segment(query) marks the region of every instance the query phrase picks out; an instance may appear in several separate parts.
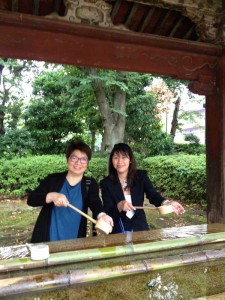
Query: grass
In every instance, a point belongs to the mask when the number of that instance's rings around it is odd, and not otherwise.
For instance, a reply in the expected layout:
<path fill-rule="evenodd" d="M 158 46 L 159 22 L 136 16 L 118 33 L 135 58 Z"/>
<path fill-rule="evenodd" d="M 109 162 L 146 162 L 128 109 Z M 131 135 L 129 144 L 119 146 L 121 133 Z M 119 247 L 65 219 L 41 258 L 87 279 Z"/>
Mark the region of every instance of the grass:
<path fill-rule="evenodd" d="M 153 211 L 149 210 L 150 211 L 145 211 L 148 223 L 151 229 L 158 229 L 170 227 L 176 227 L 192 225 L 198 225 L 207 223 L 206 213 L 201 209 L 196 209 L 196 205 L 193 205 L 195 204 L 187 206 L 183 205 L 185 208 L 185 214 L 177 216 L 178 215 L 173 214 L 169 214 L 161 216 L 159 215 L 157 211 Z"/>
<path fill-rule="evenodd" d="M 0 247 L 18 244 L 23 244 L 30 241 L 31 236 L 33 228 L 37 218 L 40 208 L 34 208 L 30 207 L 26 204 L 26 200 L 2 200 L 0 203 Z M 199 205 L 185 205 L 186 213 L 180 216 L 178 216 L 171 214 L 160 216 L 157 211 L 151 210 L 145 210 L 148 223 L 151 229 L 158 229 L 172 227 L 176 227 L 192 225 L 197 225 L 207 223 L 206 215 Z"/>
<path fill-rule="evenodd" d="M 0 246 L 6 246 L 16 244 L 24 244 L 30 239 L 33 228 L 39 212 L 39 208 L 32 208 L 26 205 L 26 201 L 16 200 L 8 200 L 4 201 L 0 201 Z"/>

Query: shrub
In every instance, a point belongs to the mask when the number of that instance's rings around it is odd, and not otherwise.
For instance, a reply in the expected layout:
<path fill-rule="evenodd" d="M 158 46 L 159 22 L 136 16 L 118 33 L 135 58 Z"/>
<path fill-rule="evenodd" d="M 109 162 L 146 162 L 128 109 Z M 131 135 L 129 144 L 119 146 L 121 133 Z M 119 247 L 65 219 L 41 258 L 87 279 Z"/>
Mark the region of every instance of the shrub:
<path fill-rule="evenodd" d="M 178 155 L 176 156 L 163 156 L 151 157 L 144 159 L 138 159 L 137 163 L 139 168 L 146 169 L 150 178 L 157 189 L 167 197 L 171 198 L 199 203 L 206 200 L 206 183 L 205 160 L 205 155 L 196 156 L 184 155 Z M 23 197 L 27 196 L 28 191 L 34 189 L 38 184 L 39 180 L 45 178 L 49 173 L 59 172 L 67 170 L 65 157 L 58 155 L 43 155 L 24 158 L 15 158 L 10 160 L 0 159 L 0 195 L 7 197 Z M 108 158 L 92 158 L 89 165 L 86 175 L 94 178 L 99 182 L 107 173 L 107 166 Z"/>
<path fill-rule="evenodd" d="M 15 158 L 9 161 L 10 160 L 0 159 L 0 195 L 3 195 L 5 197 L 24 197 L 27 195 L 28 191 L 34 189 L 38 185 L 39 181 L 51 173 L 58 172 L 67 171 L 66 160 L 65 156 L 55 155 L 44 155 L 42 156 L 35 156 L 24 158 Z M 107 167 L 106 164 L 106 159 L 101 159 L 93 158 L 90 163 L 86 175 L 96 178 L 97 180 L 101 180 L 106 174 Z"/>
<path fill-rule="evenodd" d="M 192 143 L 188 144 L 184 144 L 180 143 L 181 144 L 175 144 L 175 150 L 176 152 L 185 154 L 196 155 L 204 154 L 206 153 L 206 149 L 205 145 Z"/>
<path fill-rule="evenodd" d="M 190 202 L 201 203 L 206 201 L 206 174 L 205 155 L 196 156 L 192 155 L 175 155 L 173 156 L 161 156 L 148 158 L 144 159 L 142 163 L 142 167 L 147 170 L 150 178 L 157 189 L 161 192 L 167 197 L 180 200 L 185 200 L 186 202 Z"/>

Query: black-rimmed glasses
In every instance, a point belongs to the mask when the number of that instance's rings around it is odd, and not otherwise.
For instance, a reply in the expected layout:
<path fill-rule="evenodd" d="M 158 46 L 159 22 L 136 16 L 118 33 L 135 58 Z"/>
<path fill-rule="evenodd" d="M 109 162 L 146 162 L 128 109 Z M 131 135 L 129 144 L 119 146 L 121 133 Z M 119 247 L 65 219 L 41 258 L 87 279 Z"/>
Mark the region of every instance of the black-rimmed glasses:
<path fill-rule="evenodd" d="M 78 158 L 80 157 L 75 156 L 71 156 L 69 157 L 70 161 L 78 163 L 80 160 L 80 163 L 84 165 L 88 163 L 88 158 L 84 157 Z"/>

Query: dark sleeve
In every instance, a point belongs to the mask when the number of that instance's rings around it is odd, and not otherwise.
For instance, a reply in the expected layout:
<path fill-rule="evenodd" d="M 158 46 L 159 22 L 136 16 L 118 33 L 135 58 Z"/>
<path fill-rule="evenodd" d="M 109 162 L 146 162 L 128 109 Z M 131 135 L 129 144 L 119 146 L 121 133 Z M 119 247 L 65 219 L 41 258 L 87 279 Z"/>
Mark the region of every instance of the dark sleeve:
<path fill-rule="evenodd" d="M 88 205 L 90 208 L 93 214 L 93 216 L 96 220 L 98 214 L 102 212 L 105 212 L 102 202 L 99 195 L 99 186 L 95 179 L 91 179 L 91 182 L 88 193 Z"/>
<path fill-rule="evenodd" d="M 118 200 L 118 202 L 116 203 L 113 197 L 113 193 L 110 189 L 108 183 L 107 185 L 107 180 L 103 179 L 100 183 L 101 190 L 102 196 L 103 205 L 106 213 L 112 217 L 114 219 L 118 218 L 120 215 L 120 213 L 117 207 L 117 203 L 120 201 L 125 199 Z"/>
<path fill-rule="evenodd" d="M 47 176 L 47 177 L 40 181 L 40 184 L 32 191 L 28 194 L 27 204 L 30 206 L 35 207 L 42 206 L 46 204 L 46 196 L 50 191 L 50 175 Z"/>
<path fill-rule="evenodd" d="M 150 202 L 152 204 L 156 206 L 157 207 L 161 206 L 161 204 L 165 199 L 156 189 L 153 185 L 148 176 L 147 177 L 147 172 L 142 173 L 144 174 L 143 178 L 144 184 L 144 191 L 146 195 L 146 197 Z"/>

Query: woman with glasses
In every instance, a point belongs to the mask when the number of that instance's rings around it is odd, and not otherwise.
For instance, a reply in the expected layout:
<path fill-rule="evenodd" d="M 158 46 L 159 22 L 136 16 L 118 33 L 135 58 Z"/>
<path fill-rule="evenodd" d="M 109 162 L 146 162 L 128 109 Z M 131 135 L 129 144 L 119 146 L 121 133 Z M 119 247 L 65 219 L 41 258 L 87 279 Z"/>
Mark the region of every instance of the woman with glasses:
<path fill-rule="evenodd" d="M 146 218 L 145 213 L 143 209 L 135 209 L 135 206 L 143 206 L 145 196 L 153 204 L 158 207 L 164 204 L 172 204 L 173 212 L 177 214 L 183 214 L 184 212 L 182 205 L 175 201 L 166 200 L 154 187 L 147 175 L 146 171 L 136 169 L 136 162 L 131 148 L 126 143 L 119 143 L 114 145 L 109 158 L 108 169 L 109 175 L 100 182 L 103 203 L 105 210 L 113 219 L 114 225 L 112 233 L 123 233 L 131 231 L 141 231 L 149 229 Z"/>
<path fill-rule="evenodd" d="M 44 178 L 36 189 L 28 194 L 27 204 L 34 207 L 42 206 L 41 210 L 34 228 L 31 241 L 33 243 L 74 239 L 86 236 L 87 223 L 87 219 L 67 206 L 69 203 L 86 213 L 87 213 L 89 207 L 92 211 L 94 219 L 104 218 L 103 220 L 113 226 L 112 218 L 105 214 L 99 195 L 99 188 L 97 182 L 93 179 L 84 177 L 84 175 L 91 157 L 91 150 L 88 145 L 80 141 L 73 142 L 69 145 L 66 153 L 67 167 L 68 171 L 64 172 L 51 174 Z"/>

